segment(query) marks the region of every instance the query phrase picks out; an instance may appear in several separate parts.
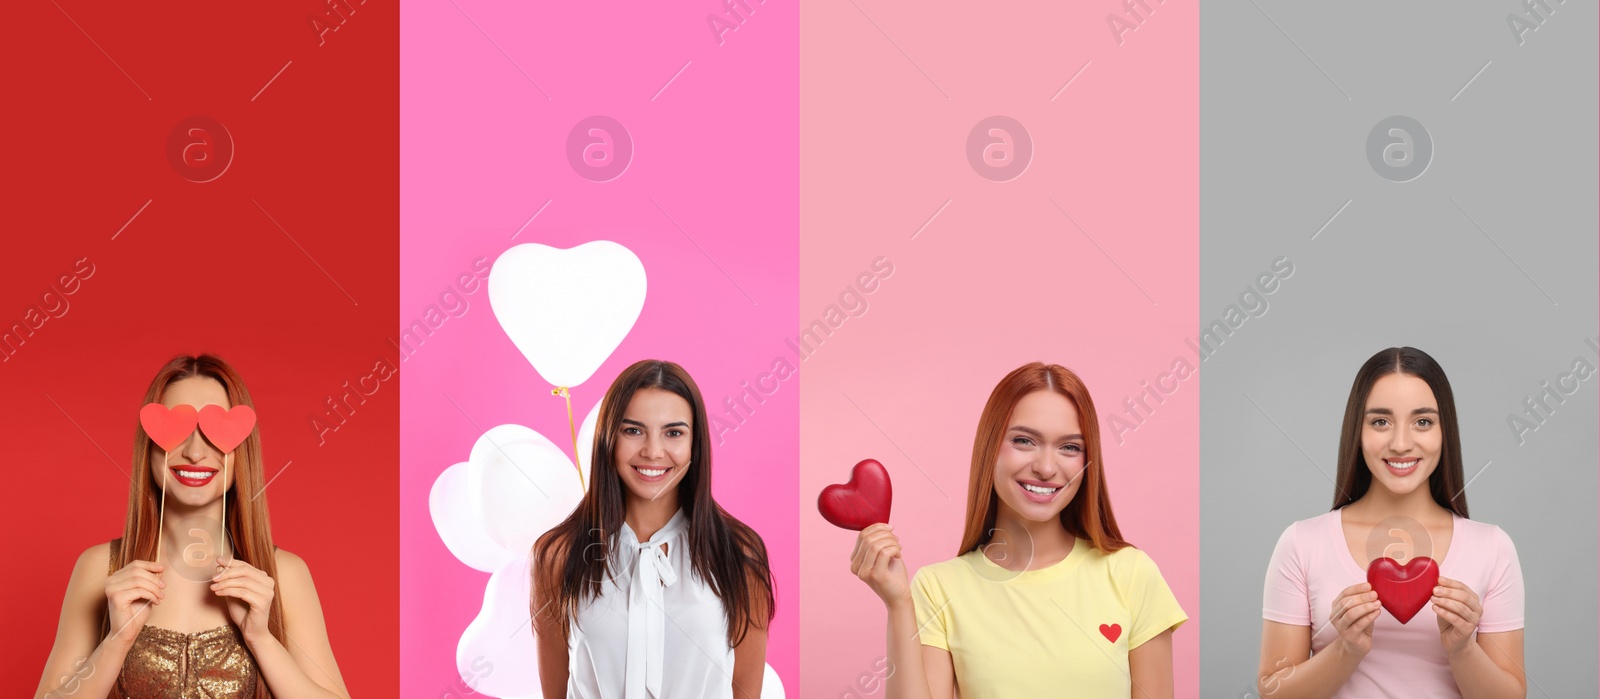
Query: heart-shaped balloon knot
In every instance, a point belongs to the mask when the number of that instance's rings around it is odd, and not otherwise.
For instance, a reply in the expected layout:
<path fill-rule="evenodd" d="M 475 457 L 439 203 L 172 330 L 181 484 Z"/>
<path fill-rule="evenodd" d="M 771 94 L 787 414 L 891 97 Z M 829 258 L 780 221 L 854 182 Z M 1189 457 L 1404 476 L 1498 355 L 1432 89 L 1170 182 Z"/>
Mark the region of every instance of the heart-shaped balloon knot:
<path fill-rule="evenodd" d="M 577 426 L 572 414 L 569 386 L 556 386 L 551 390 L 551 394 L 565 399 L 570 431 L 573 445 L 573 463 L 579 477 L 580 483 L 586 489 L 583 479 L 577 441 Z"/>

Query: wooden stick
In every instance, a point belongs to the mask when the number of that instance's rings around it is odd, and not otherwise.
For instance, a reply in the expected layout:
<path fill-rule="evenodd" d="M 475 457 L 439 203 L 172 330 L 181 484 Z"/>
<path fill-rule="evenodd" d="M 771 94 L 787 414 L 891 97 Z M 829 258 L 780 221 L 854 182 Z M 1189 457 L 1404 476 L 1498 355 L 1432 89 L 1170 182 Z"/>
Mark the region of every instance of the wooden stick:
<path fill-rule="evenodd" d="M 158 546 L 154 563 L 159 565 L 162 564 L 161 552 L 162 546 L 162 528 L 164 524 L 164 510 L 165 492 L 167 488 L 168 461 L 169 453 L 163 450 L 163 478 L 160 505 L 160 513 L 158 517 L 158 528 L 157 532 Z"/>
<path fill-rule="evenodd" d="M 226 494 L 230 484 L 229 475 L 229 469 L 231 453 L 224 454 L 224 475 L 222 499 L 222 514 L 221 529 L 219 533 L 219 564 L 222 550 L 226 547 L 231 553 L 231 547 L 226 546 L 230 542 L 227 537 L 226 504 Z"/>

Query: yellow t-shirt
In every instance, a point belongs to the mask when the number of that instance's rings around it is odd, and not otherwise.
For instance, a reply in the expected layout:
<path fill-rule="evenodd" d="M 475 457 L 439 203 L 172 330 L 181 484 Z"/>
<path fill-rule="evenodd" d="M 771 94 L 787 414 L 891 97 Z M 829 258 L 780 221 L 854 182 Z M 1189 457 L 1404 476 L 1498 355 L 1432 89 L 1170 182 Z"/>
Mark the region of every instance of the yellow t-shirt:
<path fill-rule="evenodd" d="M 921 643 L 951 652 L 958 690 L 963 699 L 1062 696 L 1127 699 L 1131 693 L 1128 652 L 1165 631 L 1179 627 L 1187 618 L 1153 561 L 1143 551 L 1130 547 L 1108 554 L 1095 550 L 1087 540 L 1078 539 L 1068 557 L 1046 568 L 1016 573 L 1001 567 L 978 550 L 918 570 L 911 584 Z"/>

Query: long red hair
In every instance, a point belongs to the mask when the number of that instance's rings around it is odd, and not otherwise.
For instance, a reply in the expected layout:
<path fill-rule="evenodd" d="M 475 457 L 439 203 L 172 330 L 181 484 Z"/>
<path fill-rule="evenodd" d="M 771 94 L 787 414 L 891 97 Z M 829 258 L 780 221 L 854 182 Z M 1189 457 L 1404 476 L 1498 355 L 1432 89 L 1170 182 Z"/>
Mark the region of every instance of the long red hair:
<path fill-rule="evenodd" d="M 266 498 L 262 492 L 263 474 L 260 435 L 257 427 L 233 452 L 231 466 L 234 482 L 224 495 L 227 506 L 226 524 L 234 558 L 244 561 L 276 580 L 275 547 L 272 542 Z M 154 561 L 160 529 L 159 512 L 161 493 L 159 487 L 153 485 L 151 452 L 153 443 L 135 418 L 132 463 L 132 480 L 123 535 L 111 564 L 111 570 L 118 570 L 135 560 Z M 169 386 L 182 379 L 196 377 L 213 379 L 224 387 L 231 406 L 254 406 L 239 374 L 221 358 L 208 354 L 195 356 L 180 355 L 167 362 L 152 379 L 142 404 L 162 401 Z M 281 642 L 286 642 L 280 598 L 275 595 L 271 604 L 268 630 Z M 257 696 L 270 697 L 258 673 Z M 109 633 L 109 619 L 102 619 L 101 639 Z M 116 699 L 118 691 L 114 688 L 111 696 Z"/>
<path fill-rule="evenodd" d="M 981 414 L 973 447 L 964 535 L 958 555 L 968 553 L 989 542 L 992 537 L 999 505 L 994 483 L 994 474 L 1001 444 L 1014 409 L 1023 397 L 1035 391 L 1049 390 L 1066 397 L 1078 411 L 1087 462 L 1082 482 L 1075 496 L 1059 515 L 1065 531 L 1090 542 L 1098 550 L 1109 553 L 1130 546 L 1122 537 L 1114 518 L 1104 476 L 1098 417 L 1087 388 L 1075 373 L 1060 365 L 1032 362 L 1008 373 L 993 390 Z"/>

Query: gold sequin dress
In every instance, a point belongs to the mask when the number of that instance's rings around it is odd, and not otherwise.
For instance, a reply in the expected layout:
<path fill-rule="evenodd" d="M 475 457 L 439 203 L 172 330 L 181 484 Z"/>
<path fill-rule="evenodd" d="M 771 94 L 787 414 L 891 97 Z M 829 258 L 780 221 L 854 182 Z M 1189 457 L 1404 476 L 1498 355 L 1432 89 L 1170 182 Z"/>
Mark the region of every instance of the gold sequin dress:
<path fill-rule="evenodd" d="M 142 628 L 124 660 L 115 695 L 132 699 L 249 699 L 254 697 L 258 679 L 256 666 L 238 629 L 231 624 L 193 633 L 182 633 L 147 624 Z M 111 542 L 111 560 L 116 560 L 120 539 Z"/>

